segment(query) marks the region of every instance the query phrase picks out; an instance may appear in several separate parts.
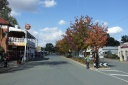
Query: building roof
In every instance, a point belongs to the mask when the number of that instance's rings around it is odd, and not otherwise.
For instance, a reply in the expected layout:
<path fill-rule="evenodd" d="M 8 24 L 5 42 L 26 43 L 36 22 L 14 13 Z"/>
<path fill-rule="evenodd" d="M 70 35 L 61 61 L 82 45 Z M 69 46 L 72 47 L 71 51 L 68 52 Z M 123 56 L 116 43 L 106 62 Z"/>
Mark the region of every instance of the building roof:
<path fill-rule="evenodd" d="M 101 49 L 107 50 L 111 50 L 109 49 L 113 50 L 117 50 L 118 48 L 118 46 L 105 46 Z"/>
<path fill-rule="evenodd" d="M 5 24 L 3 25 L 8 24 L 10 24 L 2 18 L 0 16 L 0 24 Z"/>
<path fill-rule="evenodd" d="M 34 36 L 27 31 L 26 30 L 20 29 L 13 27 L 9 27 L 9 33 L 11 31 L 18 32 L 22 32 L 26 33 L 27 32 L 27 35 L 31 36 L 31 38 L 36 39 Z"/>
<path fill-rule="evenodd" d="M 13 27 L 9 27 L 9 32 L 12 31 L 21 32 L 25 32 L 25 30 L 19 29 Z"/>
<path fill-rule="evenodd" d="M 121 43 L 120 48 L 128 48 L 128 42 L 122 44 Z"/>
<path fill-rule="evenodd" d="M 7 25 L 12 26 L 9 22 L 0 17 L 0 25 Z"/>

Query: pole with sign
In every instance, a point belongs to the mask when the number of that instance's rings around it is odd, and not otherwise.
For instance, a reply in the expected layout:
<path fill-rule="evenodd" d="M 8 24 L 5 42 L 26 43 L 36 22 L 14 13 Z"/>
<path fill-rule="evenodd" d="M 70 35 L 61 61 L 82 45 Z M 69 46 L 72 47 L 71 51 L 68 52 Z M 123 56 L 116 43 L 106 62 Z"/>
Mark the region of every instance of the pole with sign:
<path fill-rule="evenodd" d="M 23 60 L 26 61 L 27 59 L 26 51 L 27 49 L 26 50 L 27 46 L 27 30 L 28 30 L 32 27 L 28 24 L 26 24 L 25 27 L 25 45 L 24 56 Z"/>

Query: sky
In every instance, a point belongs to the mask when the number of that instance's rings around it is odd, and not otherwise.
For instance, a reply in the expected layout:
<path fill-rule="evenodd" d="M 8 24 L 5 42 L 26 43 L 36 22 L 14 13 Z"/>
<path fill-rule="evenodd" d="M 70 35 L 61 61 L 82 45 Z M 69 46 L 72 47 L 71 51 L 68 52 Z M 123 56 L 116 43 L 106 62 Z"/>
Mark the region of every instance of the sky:
<path fill-rule="evenodd" d="M 31 25 L 31 29 L 29 31 L 31 34 L 35 36 L 38 40 L 38 45 L 42 47 L 45 47 L 46 43 L 53 43 L 51 44 L 55 45 L 56 41 L 61 39 L 63 38 L 62 35 L 65 34 L 66 29 L 69 27 L 70 27 L 70 22 L 74 22 L 76 17 L 78 16 L 80 18 L 81 14 L 83 16 L 87 16 L 91 17 L 93 22 L 99 22 L 100 24 L 104 23 L 107 27 L 108 25 L 108 32 L 110 35 L 112 37 L 119 41 L 121 40 L 121 36 L 126 35 L 128 35 L 128 10 L 128 0 L 8 0 L 9 2 L 9 7 L 12 9 L 11 16 L 15 17 L 17 20 L 21 29 L 25 29 L 25 24 L 29 24 Z"/>

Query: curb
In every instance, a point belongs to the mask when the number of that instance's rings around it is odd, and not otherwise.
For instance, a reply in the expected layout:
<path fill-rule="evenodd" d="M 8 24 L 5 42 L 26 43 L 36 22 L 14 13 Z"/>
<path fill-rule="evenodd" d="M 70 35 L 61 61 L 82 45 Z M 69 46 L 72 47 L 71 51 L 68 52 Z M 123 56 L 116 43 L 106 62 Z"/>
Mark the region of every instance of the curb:
<path fill-rule="evenodd" d="M 74 60 L 69 58 L 63 57 L 74 62 L 84 67 L 86 67 L 86 65 L 77 61 Z M 92 66 L 90 66 L 90 70 L 96 70 L 96 68 Z M 104 69 L 111 69 L 108 67 L 106 68 L 98 68 L 99 70 Z"/>

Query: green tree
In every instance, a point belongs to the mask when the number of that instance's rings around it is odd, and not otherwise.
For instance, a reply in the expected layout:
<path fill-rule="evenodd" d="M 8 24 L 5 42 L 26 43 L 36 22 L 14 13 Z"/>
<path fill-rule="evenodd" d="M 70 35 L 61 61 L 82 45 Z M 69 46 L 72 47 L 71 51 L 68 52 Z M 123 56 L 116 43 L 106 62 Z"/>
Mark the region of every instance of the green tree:
<path fill-rule="evenodd" d="M 121 40 L 123 43 L 128 42 L 128 35 L 123 35 L 121 38 Z"/>
<path fill-rule="evenodd" d="M 111 38 L 109 34 L 107 34 L 108 38 L 107 36 L 107 41 L 105 45 L 106 46 L 119 46 L 120 44 L 120 42 L 116 40 L 112 37 Z"/>
<path fill-rule="evenodd" d="M 10 15 L 11 11 L 12 11 L 11 8 L 7 7 L 1 10 L 0 17 L 1 17 L 5 20 L 9 22 L 10 24 L 14 26 L 14 25 L 18 25 L 18 23 L 16 19 L 15 17 L 14 19 L 14 17 Z"/>
<path fill-rule="evenodd" d="M 45 50 L 45 48 L 43 47 L 41 47 L 41 51 Z"/>
<path fill-rule="evenodd" d="M 0 0 L 0 10 L 1 10 L 7 6 L 9 4 L 7 0 Z"/>
<path fill-rule="evenodd" d="M 45 50 L 49 52 L 53 52 L 54 48 L 53 44 L 51 43 L 47 43 L 45 49 Z"/>

